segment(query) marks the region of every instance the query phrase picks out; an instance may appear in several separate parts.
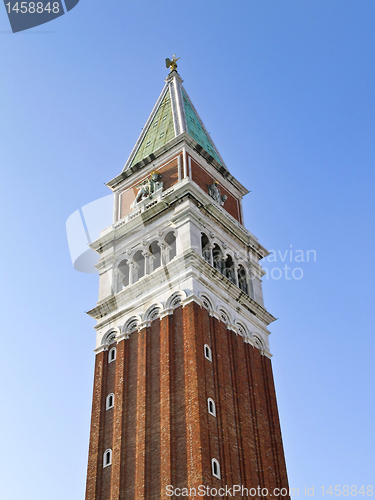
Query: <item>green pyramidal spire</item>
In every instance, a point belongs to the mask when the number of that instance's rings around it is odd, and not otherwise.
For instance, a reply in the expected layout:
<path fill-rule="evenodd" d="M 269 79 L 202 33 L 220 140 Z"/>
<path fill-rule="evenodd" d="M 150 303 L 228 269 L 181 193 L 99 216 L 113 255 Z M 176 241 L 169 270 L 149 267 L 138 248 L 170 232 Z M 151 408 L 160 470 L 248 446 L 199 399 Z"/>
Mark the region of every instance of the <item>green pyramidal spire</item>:
<path fill-rule="evenodd" d="M 171 105 L 170 93 L 168 89 L 161 103 L 152 119 L 148 128 L 132 161 L 131 165 L 135 164 L 139 161 L 143 159 L 175 137 L 175 134 L 173 120 Z"/>
<path fill-rule="evenodd" d="M 201 147 L 202 147 L 213 157 L 222 165 L 222 161 L 211 139 L 205 130 L 203 125 L 190 101 L 186 93 L 182 89 L 182 94 L 185 114 L 187 127 L 187 130 L 190 136 L 196 140 Z"/>
<path fill-rule="evenodd" d="M 128 160 L 125 165 L 124 170 L 126 170 L 149 156 L 181 134 L 186 133 L 215 160 L 223 167 L 226 168 L 225 164 L 213 142 L 182 84 L 182 80 L 176 70 L 170 72 L 166 79 L 166 83 Z"/>

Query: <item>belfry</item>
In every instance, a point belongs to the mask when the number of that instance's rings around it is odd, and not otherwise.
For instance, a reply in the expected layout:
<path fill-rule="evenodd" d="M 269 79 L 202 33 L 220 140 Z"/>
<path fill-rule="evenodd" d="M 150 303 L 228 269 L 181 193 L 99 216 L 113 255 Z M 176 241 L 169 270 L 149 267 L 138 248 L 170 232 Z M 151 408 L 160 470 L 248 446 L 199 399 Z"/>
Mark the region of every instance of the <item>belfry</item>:
<path fill-rule="evenodd" d="M 287 497 L 288 482 L 272 372 L 268 325 L 276 319 L 264 307 L 261 282 L 263 272 L 259 261 L 269 253 L 243 225 L 242 197 L 249 192 L 230 173 L 186 92 L 174 57 L 163 89 L 122 172 L 107 184 L 114 194 L 114 221 L 91 246 L 99 255 L 99 302 L 89 313 L 97 322 L 96 358 L 87 480 L 86 500 L 152 500 L 172 498 L 215 498 L 211 490 L 241 485 L 243 491 L 235 490 L 234 497 L 243 498 L 245 489 L 257 488 L 256 499 L 271 497 L 277 487 Z"/>

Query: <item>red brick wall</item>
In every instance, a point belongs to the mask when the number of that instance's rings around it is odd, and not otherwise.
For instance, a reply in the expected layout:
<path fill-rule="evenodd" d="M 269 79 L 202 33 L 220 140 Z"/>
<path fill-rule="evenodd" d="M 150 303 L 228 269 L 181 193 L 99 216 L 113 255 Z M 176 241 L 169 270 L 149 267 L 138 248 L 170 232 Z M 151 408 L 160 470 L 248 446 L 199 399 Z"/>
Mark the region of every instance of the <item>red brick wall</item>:
<path fill-rule="evenodd" d="M 115 391 L 115 378 L 116 362 L 108 363 L 108 351 L 99 353 L 96 357 L 93 398 L 88 467 L 86 500 L 92 500 L 100 498 L 106 500 L 110 498 L 108 491 L 109 491 L 111 483 L 111 466 L 103 468 L 103 455 L 106 449 L 112 449 L 113 443 L 113 409 L 106 410 L 106 396 L 110 393 Z"/>
<path fill-rule="evenodd" d="M 131 212 L 130 206 L 134 201 L 138 192 L 137 186 L 148 176 L 146 176 L 141 179 L 120 193 L 120 212 L 119 219 Z M 178 156 L 172 161 L 157 169 L 162 175 L 163 187 L 165 191 L 178 182 Z M 222 195 L 226 195 L 227 199 L 224 205 L 225 210 L 237 220 L 242 223 L 240 204 L 241 200 L 235 197 L 226 190 L 220 183 L 220 175 L 214 178 L 219 182 L 219 188 Z M 191 166 L 192 180 L 198 184 L 207 193 L 207 185 L 211 185 L 214 177 L 192 158 L 191 158 Z M 182 154 L 181 157 L 181 175 L 183 178 L 183 169 Z"/>
<path fill-rule="evenodd" d="M 197 487 L 202 483 L 214 487 L 237 484 L 247 487 L 288 487 L 287 477 L 270 359 L 260 355 L 259 350 L 244 342 L 242 337 L 226 329 L 225 325 L 212 317 L 195 303 L 175 309 L 173 315 L 152 322 L 151 327 L 131 334 L 129 339 L 118 343 L 116 361 L 107 364 L 108 352 L 98 354 L 96 361 L 86 500 L 146 500 L 167 499 L 165 486 L 184 487 Z M 102 469 L 103 451 L 111 447 L 113 451 L 112 466 Z M 221 469 L 221 480 L 211 476 L 211 458 L 218 459 Z M 105 411 L 105 398 L 109 392 L 115 392 L 115 408 Z M 216 404 L 216 418 L 208 413 L 207 400 L 210 396 Z M 204 357 L 204 344 L 211 346 L 213 358 L 211 362 Z"/>
<path fill-rule="evenodd" d="M 222 195 L 226 195 L 227 199 L 224 205 L 225 210 L 237 220 L 242 224 L 240 205 L 241 201 L 228 192 L 220 183 L 220 176 L 219 174 L 213 179 L 219 182 L 219 188 Z M 207 185 L 211 185 L 213 181 L 212 175 L 193 159 L 191 157 L 191 162 L 192 180 L 198 184 L 201 188 L 201 189 L 207 193 Z"/>
<path fill-rule="evenodd" d="M 102 434 L 101 418 L 102 416 L 103 385 L 105 381 L 106 361 L 103 359 L 106 353 L 102 352 L 96 356 L 93 395 L 92 411 L 90 435 L 86 492 L 86 500 L 93 500 L 99 498 L 99 494 L 97 486 L 100 482 L 101 468 L 101 458 L 99 454 L 101 448 Z"/>

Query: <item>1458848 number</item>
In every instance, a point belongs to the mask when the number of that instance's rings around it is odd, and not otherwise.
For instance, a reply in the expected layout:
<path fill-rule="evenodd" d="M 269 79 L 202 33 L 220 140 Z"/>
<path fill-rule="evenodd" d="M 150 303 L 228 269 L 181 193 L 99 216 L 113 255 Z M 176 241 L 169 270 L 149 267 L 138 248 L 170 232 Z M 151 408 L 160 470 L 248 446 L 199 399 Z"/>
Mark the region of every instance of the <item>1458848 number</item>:
<path fill-rule="evenodd" d="M 59 13 L 60 7 L 59 2 L 49 2 L 45 5 L 41 2 L 16 2 L 12 8 L 10 2 L 6 4 L 6 6 L 9 14 L 13 11 L 17 13 L 32 13 L 30 14 L 37 13 L 41 13 L 46 12 L 51 13 Z"/>

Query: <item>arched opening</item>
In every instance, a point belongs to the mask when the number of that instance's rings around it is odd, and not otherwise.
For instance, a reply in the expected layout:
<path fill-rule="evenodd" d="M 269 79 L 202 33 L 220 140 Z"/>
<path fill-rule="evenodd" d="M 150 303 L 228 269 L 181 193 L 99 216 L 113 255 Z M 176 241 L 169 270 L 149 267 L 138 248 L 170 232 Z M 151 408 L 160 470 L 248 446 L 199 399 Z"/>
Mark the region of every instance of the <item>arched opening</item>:
<path fill-rule="evenodd" d="M 247 281 L 246 272 L 243 266 L 241 264 L 238 269 L 238 285 L 241 290 L 247 294 L 248 294 L 248 288 Z"/>
<path fill-rule="evenodd" d="M 218 270 L 221 273 L 223 273 L 223 269 L 224 265 L 223 256 L 222 252 L 220 248 L 217 244 L 215 244 L 213 250 L 213 264 L 214 268 Z"/>
<path fill-rule="evenodd" d="M 107 449 L 104 453 L 103 458 L 103 467 L 107 467 L 107 466 L 111 465 L 112 461 L 112 451 L 111 449 Z"/>
<path fill-rule="evenodd" d="M 122 260 L 124 261 L 121 261 L 118 267 L 119 274 L 118 283 L 118 291 L 120 291 L 125 287 L 129 285 L 129 274 L 130 276 L 129 270 L 129 266 L 126 260 Z"/>
<path fill-rule="evenodd" d="M 129 319 L 124 326 L 123 331 L 124 332 L 127 334 L 129 334 L 133 332 L 138 329 L 139 321 L 140 320 L 136 317 L 133 317 Z"/>
<path fill-rule="evenodd" d="M 213 476 L 214 476 L 219 479 L 221 478 L 220 471 L 220 467 L 219 463 L 217 459 L 213 458 L 212 461 L 212 472 Z"/>
<path fill-rule="evenodd" d="M 262 341 L 257 335 L 253 335 L 254 342 L 256 347 L 261 351 L 265 350 L 264 349 L 264 346 Z"/>
<path fill-rule="evenodd" d="M 226 311 L 222 308 L 219 309 L 219 314 L 221 321 L 223 321 L 226 325 L 230 324 L 230 319 Z"/>
<path fill-rule="evenodd" d="M 116 333 L 114 331 L 110 331 L 105 337 L 105 342 L 108 346 L 116 342 Z"/>
<path fill-rule="evenodd" d="M 141 250 L 138 250 L 135 254 L 133 258 L 134 263 L 133 278 L 133 284 L 145 275 L 145 258 Z"/>
<path fill-rule="evenodd" d="M 248 332 L 244 325 L 240 323 L 237 322 L 236 325 L 238 329 L 238 333 L 244 338 L 248 338 Z"/>
<path fill-rule="evenodd" d="M 157 305 L 156 305 L 146 312 L 145 317 L 148 321 L 153 321 L 159 317 L 161 310 L 161 308 Z"/>
<path fill-rule="evenodd" d="M 111 362 L 115 360 L 116 358 L 116 347 L 112 347 L 114 348 L 111 348 L 108 354 L 108 362 Z"/>
<path fill-rule="evenodd" d="M 211 415 L 216 417 L 216 406 L 212 398 L 208 398 L 208 411 Z"/>
<path fill-rule="evenodd" d="M 167 263 L 173 259 L 176 255 L 176 238 L 173 232 L 170 232 L 166 235 L 165 240 L 166 245 L 165 252 L 165 263 Z"/>
<path fill-rule="evenodd" d="M 211 300 L 205 294 L 201 294 L 200 297 L 202 301 L 202 304 L 205 309 L 209 310 L 209 311 L 213 309 L 213 306 Z"/>
<path fill-rule="evenodd" d="M 150 255 L 149 260 L 149 271 L 150 273 L 157 269 L 161 264 L 161 250 L 159 244 L 155 241 L 154 240 L 149 247 L 149 251 Z"/>
<path fill-rule="evenodd" d="M 231 282 L 235 284 L 236 283 L 235 279 L 234 264 L 232 257 L 229 255 L 228 255 L 226 260 L 225 261 L 225 265 L 224 274 Z"/>
<path fill-rule="evenodd" d="M 212 351 L 210 347 L 206 344 L 204 346 L 204 352 L 205 358 L 209 360 L 210 361 L 212 361 Z"/>
<path fill-rule="evenodd" d="M 106 399 L 106 408 L 107 410 L 113 408 L 114 406 L 114 394 L 112 393 L 108 395 Z"/>
<path fill-rule="evenodd" d="M 205 260 L 209 263 L 211 263 L 211 250 L 209 246 L 209 240 L 206 234 L 202 233 L 201 240 L 202 255 Z"/>
<path fill-rule="evenodd" d="M 166 303 L 166 309 L 174 309 L 180 306 L 182 302 L 182 299 L 187 296 L 186 295 L 184 292 L 175 292 L 169 297 Z"/>

